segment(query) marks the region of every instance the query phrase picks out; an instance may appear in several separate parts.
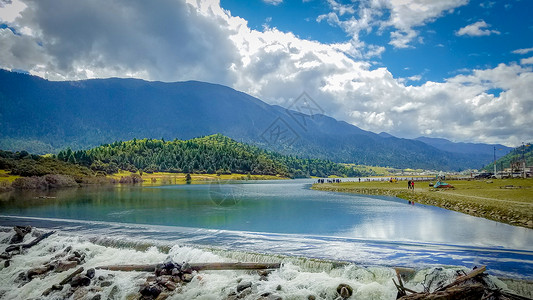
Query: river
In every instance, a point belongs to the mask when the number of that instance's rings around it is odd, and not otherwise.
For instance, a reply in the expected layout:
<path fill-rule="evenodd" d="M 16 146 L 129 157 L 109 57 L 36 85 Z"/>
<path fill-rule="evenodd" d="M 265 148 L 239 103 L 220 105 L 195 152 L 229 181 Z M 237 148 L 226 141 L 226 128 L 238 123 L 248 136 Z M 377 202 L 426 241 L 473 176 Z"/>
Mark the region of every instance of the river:
<path fill-rule="evenodd" d="M 490 275 L 533 280 L 533 230 L 512 226 L 435 207 L 409 203 L 408 201 L 392 197 L 358 195 L 317 191 L 308 189 L 314 180 L 307 179 L 293 180 L 232 182 L 151 187 L 134 186 L 86 188 L 30 192 L 16 192 L 0 195 L 0 225 L 5 228 L 18 224 L 29 224 L 37 228 L 59 230 L 64 234 L 90 237 L 101 245 L 112 246 L 134 243 L 177 245 L 202 249 L 213 249 L 227 253 L 274 255 L 313 258 L 328 261 L 340 261 L 368 267 L 384 267 L 399 266 L 419 268 L 428 268 L 445 265 L 463 266 L 469 268 L 487 264 Z"/>

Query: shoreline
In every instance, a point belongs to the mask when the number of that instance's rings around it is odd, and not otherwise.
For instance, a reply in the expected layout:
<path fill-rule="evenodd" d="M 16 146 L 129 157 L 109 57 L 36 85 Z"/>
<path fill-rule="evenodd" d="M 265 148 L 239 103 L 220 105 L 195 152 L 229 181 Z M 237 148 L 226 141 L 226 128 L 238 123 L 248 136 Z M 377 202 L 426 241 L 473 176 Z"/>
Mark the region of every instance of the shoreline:
<path fill-rule="evenodd" d="M 324 183 L 314 183 L 310 189 L 315 190 L 369 195 L 388 196 L 395 197 L 422 204 L 440 207 L 446 209 L 511 225 L 533 229 L 533 197 L 528 201 L 521 201 L 494 199 L 474 195 L 462 194 L 463 189 L 459 189 L 450 191 L 446 190 L 439 190 L 428 188 L 429 181 L 416 181 L 415 186 L 415 190 L 409 190 L 404 187 L 404 182 L 393 183 L 378 181 L 372 182 L 358 182 Z M 475 181 L 481 183 L 480 185 L 494 182 L 492 181 Z M 462 181 L 449 181 L 453 185 L 457 185 Z M 529 186 L 526 188 L 529 193 L 533 193 L 533 190 Z M 533 180 L 529 180 L 528 184 L 532 184 Z M 501 186 L 500 189 L 505 189 L 505 186 Z M 514 186 L 508 186 L 509 190 Z M 467 191 L 470 192 L 475 189 L 471 189 Z M 516 190 L 520 187 L 514 187 Z"/>

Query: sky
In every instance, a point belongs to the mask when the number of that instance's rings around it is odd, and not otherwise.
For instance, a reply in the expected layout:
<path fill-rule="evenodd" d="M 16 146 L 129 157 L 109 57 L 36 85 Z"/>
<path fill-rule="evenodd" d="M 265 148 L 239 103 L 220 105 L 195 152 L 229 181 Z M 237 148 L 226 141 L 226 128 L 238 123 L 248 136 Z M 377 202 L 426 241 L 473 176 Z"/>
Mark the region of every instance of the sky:
<path fill-rule="evenodd" d="M 256 97 L 268 103 L 287 107 L 305 91 L 326 114 L 375 133 L 386 132 L 401 138 L 424 136 L 448 139 L 457 142 L 501 143 L 512 147 L 533 139 L 533 33 L 533 0 L 480 1 L 464 0 L 247 0 L 161 0 L 153 1 L 131 0 L 0 0 L 0 68 L 33 74 L 51 80 L 75 80 L 95 78 L 128 77 L 169 82 L 195 80 L 222 84 Z"/>

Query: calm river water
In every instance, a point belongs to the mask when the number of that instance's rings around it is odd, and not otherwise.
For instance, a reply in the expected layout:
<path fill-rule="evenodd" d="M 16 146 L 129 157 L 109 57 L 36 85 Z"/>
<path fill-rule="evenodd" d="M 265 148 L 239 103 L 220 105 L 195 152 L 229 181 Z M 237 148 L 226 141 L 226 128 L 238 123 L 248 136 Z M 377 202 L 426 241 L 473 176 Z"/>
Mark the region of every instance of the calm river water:
<path fill-rule="evenodd" d="M 131 186 L 127 187 L 86 188 L 56 191 L 15 193 L 0 195 L 0 226 L 11 226 L 15 224 L 30 224 L 42 228 L 56 228 L 64 231 L 120 239 L 156 240 L 243 251 L 302 256 L 354 262 L 362 265 L 425 266 L 448 264 L 470 267 L 487 263 L 492 274 L 533 279 L 533 230 L 499 223 L 435 207 L 409 203 L 404 200 L 392 197 L 370 196 L 314 191 L 309 189 L 312 180 L 253 181 L 236 183 L 180 185 L 156 187 Z"/>

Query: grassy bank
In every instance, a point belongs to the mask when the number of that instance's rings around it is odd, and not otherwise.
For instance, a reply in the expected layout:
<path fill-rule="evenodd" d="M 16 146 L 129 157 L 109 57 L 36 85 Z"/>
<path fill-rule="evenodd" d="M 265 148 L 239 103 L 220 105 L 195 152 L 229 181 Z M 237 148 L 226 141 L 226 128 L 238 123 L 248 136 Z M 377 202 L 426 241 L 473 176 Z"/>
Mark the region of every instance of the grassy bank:
<path fill-rule="evenodd" d="M 286 177 L 270 175 L 258 175 L 236 174 L 190 174 L 191 178 L 191 183 L 216 180 L 264 180 L 283 179 L 287 179 Z M 155 185 L 178 184 L 186 184 L 186 173 L 155 172 L 153 173 L 142 173 L 142 179 L 143 185 Z M 107 176 L 118 181 L 123 177 L 131 176 L 133 174 L 139 174 L 139 172 L 135 173 L 125 171 L 121 171 L 118 173 Z"/>
<path fill-rule="evenodd" d="M 446 181 L 455 187 L 455 189 L 438 190 L 429 187 L 429 181 L 416 181 L 414 190 L 408 190 L 406 181 L 393 183 L 382 181 L 360 182 L 349 182 L 330 184 L 313 184 L 312 189 L 318 190 L 373 195 L 382 195 L 393 196 L 423 204 L 437 206 L 475 216 L 533 229 L 533 179 L 493 179 L 489 180 L 478 180 Z"/>
<path fill-rule="evenodd" d="M 144 173 L 141 176 L 139 172 L 120 171 L 117 173 L 105 176 L 94 176 L 74 177 L 67 175 L 48 175 L 36 177 L 27 177 L 9 174 L 7 170 L 0 170 L 0 192 L 5 192 L 14 189 L 45 189 L 49 188 L 49 182 L 54 187 L 63 187 L 58 183 L 64 179 L 70 179 L 73 183 L 75 179 L 81 185 L 98 185 L 121 184 L 141 183 L 146 186 L 154 186 L 176 184 L 187 184 L 187 174 L 183 173 L 168 173 L 164 172 Z M 289 179 L 283 176 L 265 175 L 239 174 L 190 174 L 190 183 L 202 183 L 207 181 L 220 180 L 264 180 Z M 71 187 L 73 184 L 69 184 L 64 187 Z M 19 178 L 22 178 L 17 182 L 14 181 Z"/>

